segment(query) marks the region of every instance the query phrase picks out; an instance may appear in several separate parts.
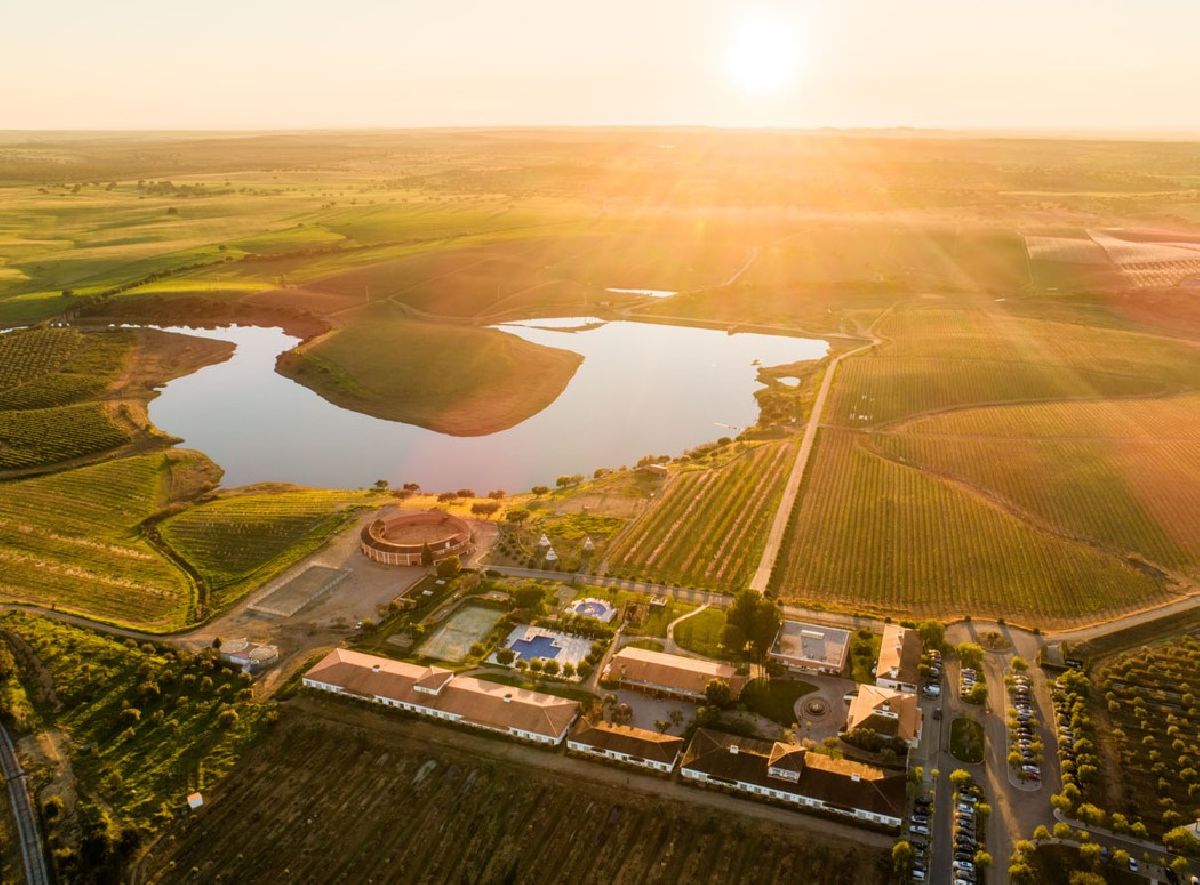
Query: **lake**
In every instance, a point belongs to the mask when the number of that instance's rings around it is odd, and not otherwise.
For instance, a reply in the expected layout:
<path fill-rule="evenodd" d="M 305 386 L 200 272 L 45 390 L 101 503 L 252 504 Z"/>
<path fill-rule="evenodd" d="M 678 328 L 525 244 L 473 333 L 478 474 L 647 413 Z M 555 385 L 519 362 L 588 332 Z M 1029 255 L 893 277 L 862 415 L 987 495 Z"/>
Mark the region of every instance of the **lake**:
<path fill-rule="evenodd" d="M 770 366 L 823 357 L 826 341 L 621 321 L 591 325 L 593 317 L 530 320 L 496 327 L 533 342 L 579 352 L 584 362 L 553 404 L 513 428 L 482 437 L 455 437 L 411 425 L 383 420 L 338 407 L 274 371 L 275 358 L 298 342 L 277 328 L 231 326 L 217 329 L 170 327 L 165 330 L 230 341 L 238 346 L 231 359 L 170 382 L 148 406 L 153 423 L 211 457 L 225 470 L 225 486 L 274 481 L 329 487 L 363 487 L 384 478 L 394 485 L 414 481 L 430 492 L 459 489 L 523 491 L 536 484 L 552 484 L 559 474 L 591 474 L 595 468 L 633 465 L 643 454 L 676 454 L 750 425 L 757 419 L 755 362 Z"/>

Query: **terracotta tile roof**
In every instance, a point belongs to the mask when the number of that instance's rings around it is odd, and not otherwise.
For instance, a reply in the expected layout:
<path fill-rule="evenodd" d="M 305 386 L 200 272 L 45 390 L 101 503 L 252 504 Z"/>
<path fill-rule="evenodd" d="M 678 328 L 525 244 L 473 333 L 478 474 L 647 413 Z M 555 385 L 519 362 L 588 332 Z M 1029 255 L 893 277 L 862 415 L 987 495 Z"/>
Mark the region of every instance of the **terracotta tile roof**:
<path fill-rule="evenodd" d="M 905 778 L 903 774 L 890 774 L 879 768 L 807 751 L 799 747 L 790 751 L 769 742 L 698 729 L 682 761 L 682 766 L 716 778 L 753 784 L 806 796 L 835 806 L 901 818 L 905 799 Z M 795 783 L 769 775 L 772 757 L 780 759 L 786 758 L 790 769 L 800 768 L 800 778 Z"/>
<path fill-rule="evenodd" d="M 921 711 L 915 694 L 863 684 L 851 703 L 847 720 L 847 728 L 868 727 L 879 733 L 911 740 L 917 736 L 921 721 Z M 888 712 L 895 713 L 895 717 L 884 715 Z"/>
<path fill-rule="evenodd" d="M 768 758 L 769 767 L 789 771 L 800 772 L 803 768 L 806 751 L 802 746 L 776 741 L 773 746 Z"/>
<path fill-rule="evenodd" d="M 578 713 L 578 703 L 562 697 L 465 677 L 458 677 L 450 670 L 397 661 L 342 649 L 336 649 L 307 672 L 306 678 L 341 688 L 343 692 L 370 699 L 380 697 L 453 714 L 477 725 L 504 730 L 511 727 L 532 733 L 555 737 L 562 733 Z M 417 686 L 433 691 L 416 691 Z"/>
<path fill-rule="evenodd" d="M 398 661 L 339 648 L 332 651 L 305 674 L 307 678 L 338 686 L 345 692 L 369 698 L 380 697 L 411 703 L 428 703 L 431 697 L 413 691 L 414 684 L 433 679 L 453 677 L 452 671 Z"/>
<path fill-rule="evenodd" d="M 613 656 L 608 666 L 607 673 L 612 678 L 622 678 L 635 682 L 667 687 L 675 690 L 702 695 L 708 683 L 714 679 L 722 679 L 728 681 L 736 697 L 746 682 L 729 663 L 712 661 L 662 653 L 635 647 L 625 647 Z"/>
<path fill-rule="evenodd" d="M 889 678 L 915 685 L 918 681 L 918 673 L 922 647 L 920 636 L 916 631 L 889 624 L 884 628 L 880 653 L 876 669 L 876 678 Z"/>
<path fill-rule="evenodd" d="M 457 713 L 467 720 L 481 725 L 505 730 L 512 727 L 533 733 L 556 737 L 566 729 L 578 714 L 579 706 L 577 702 L 561 697 L 466 677 L 456 677 L 449 682 L 437 698 L 437 708 L 446 712 Z"/>
<path fill-rule="evenodd" d="M 598 721 L 593 722 L 582 718 L 569 737 L 570 740 L 603 750 L 611 750 L 647 760 L 672 764 L 686 743 L 683 738 L 660 733 L 656 731 Z"/>

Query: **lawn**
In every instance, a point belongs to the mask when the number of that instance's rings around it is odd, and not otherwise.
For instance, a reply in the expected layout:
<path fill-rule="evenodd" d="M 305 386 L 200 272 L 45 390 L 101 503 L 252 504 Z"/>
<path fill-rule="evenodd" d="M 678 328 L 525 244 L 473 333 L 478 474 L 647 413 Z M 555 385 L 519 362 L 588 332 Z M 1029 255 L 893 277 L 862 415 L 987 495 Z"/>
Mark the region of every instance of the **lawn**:
<path fill-rule="evenodd" d="M 792 727 L 796 722 L 795 703 L 799 698 L 816 690 L 816 686 L 801 680 L 787 679 L 754 679 L 747 683 L 741 695 L 741 700 L 749 710 L 772 720 L 786 727 Z"/>
<path fill-rule="evenodd" d="M 684 649 L 709 657 L 726 659 L 730 657 L 727 651 L 721 646 L 720 642 L 726 619 L 725 612 L 717 608 L 706 608 L 678 623 L 674 630 L 674 637 L 677 644 Z"/>
<path fill-rule="evenodd" d="M 511 427 L 544 409 L 560 394 L 582 361 L 579 355 L 568 351 L 539 346 L 498 330 L 460 325 L 445 325 L 413 320 L 384 307 L 357 316 L 349 325 L 289 353 L 280 363 L 280 371 L 336 404 L 385 419 L 409 423 L 457 436 L 481 436 Z"/>
<path fill-rule="evenodd" d="M 949 751 L 956 759 L 968 763 L 978 763 L 983 760 L 985 733 L 982 725 L 974 720 L 963 718 L 957 718 L 952 721 L 949 742 Z"/>

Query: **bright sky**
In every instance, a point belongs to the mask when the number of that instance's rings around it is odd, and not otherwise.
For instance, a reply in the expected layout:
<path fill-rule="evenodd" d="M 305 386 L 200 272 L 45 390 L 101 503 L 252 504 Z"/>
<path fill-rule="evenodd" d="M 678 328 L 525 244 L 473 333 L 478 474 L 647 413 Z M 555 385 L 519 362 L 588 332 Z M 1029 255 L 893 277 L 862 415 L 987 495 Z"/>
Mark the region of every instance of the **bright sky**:
<path fill-rule="evenodd" d="M 982 128 L 1200 130 L 1200 70 L 1195 39 L 1200 30 L 1200 1 L 1177 0 L 602 0 L 147 0 L 0 0 L 0 129 L 120 128 L 268 128 L 635 124 L 767 125 L 784 127 L 891 126 Z"/>

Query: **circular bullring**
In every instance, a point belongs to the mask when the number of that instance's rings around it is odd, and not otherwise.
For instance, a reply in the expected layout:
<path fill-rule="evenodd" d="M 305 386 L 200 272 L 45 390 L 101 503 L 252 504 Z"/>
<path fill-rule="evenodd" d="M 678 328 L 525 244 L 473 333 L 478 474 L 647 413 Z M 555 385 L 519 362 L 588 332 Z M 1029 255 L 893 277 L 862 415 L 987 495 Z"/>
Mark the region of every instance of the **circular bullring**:
<path fill-rule="evenodd" d="M 437 510 L 408 512 L 375 519 L 362 529 L 360 548 L 364 555 L 375 561 L 390 565 L 420 566 L 427 553 L 428 561 L 436 562 L 456 555 L 462 557 L 471 551 L 472 533 L 469 525 L 465 520 Z"/>

